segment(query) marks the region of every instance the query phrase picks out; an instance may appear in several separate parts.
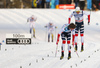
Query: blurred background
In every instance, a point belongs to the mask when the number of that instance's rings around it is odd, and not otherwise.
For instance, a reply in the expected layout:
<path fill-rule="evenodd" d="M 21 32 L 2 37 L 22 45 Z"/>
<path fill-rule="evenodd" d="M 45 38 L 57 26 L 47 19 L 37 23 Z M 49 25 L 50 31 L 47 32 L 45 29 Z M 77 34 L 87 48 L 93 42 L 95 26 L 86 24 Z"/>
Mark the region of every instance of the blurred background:
<path fill-rule="evenodd" d="M 41 9 L 41 8 L 44 9 L 75 9 L 76 6 L 78 6 L 82 9 L 80 10 L 91 10 L 96 11 L 100 10 L 100 0 L 0 0 L 0 6 L 1 10 L 3 8 L 29 8 L 38 9 L 36 8 Z"/>

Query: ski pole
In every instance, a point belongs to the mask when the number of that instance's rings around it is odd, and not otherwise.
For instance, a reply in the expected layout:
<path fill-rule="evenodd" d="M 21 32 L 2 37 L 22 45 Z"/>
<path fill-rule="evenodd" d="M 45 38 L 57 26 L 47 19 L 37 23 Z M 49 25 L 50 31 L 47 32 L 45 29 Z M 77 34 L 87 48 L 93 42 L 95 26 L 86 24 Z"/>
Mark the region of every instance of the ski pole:
<path fill-rule="evenodd" d="M 55 57 L 56 57 L 58 48 L 58 43 L 56 47 Z"/>
<path fill-rule="evenodd" d="M 73 44 L 73 47 L 78 57 L 79 57 L 79 55 L 75 49 Z"/>
<path fill-rule="evenodd" d="M 55 30 L 55 42 L 56 40 L 56 28 Z"/>
<path fill-rule="evenodd" d="M 46 41 L 47 29 L 46 27 L 46 29 L 45 40 Z"/>

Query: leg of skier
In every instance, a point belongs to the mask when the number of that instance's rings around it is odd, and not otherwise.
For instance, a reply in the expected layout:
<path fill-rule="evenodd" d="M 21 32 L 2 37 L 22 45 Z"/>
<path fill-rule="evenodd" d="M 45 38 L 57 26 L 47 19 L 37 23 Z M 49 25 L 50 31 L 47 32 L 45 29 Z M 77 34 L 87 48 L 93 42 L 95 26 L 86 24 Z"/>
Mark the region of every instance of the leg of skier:
<path fill-rule="evenodd" d="M 36 38 L 35 35 L 35 25 L 36 24 L 32 23 L 33 35 L 34 38 Z"/>
<path fill-rule="evenodd" d="M 68 61 L 71 57 L 71 48 L 70 43 L 71 37 L 71 33 L 70 31 L 67 35 L 67 39 L 68 51 Z"/>
<path fill-rule="evenodd" d="M 33 37 L 36 38 L 35 35 L 35 28 L 33 26 Z"/>
<path fill-rule="evenodd" d="M 84 45 L 84 26 L 83 21 L 80 28 L 80 32 L 81 40 L 81 53 L 84 49 L 83 47 Z"/>
<path fill-rule="evenodd" d="M 82 33 L 81 35 L 81 52 L 84 51 L 84 46 L 83 48 L 84 44 L 84 37 Z"/>
<path fill-rule="evenodd" d="M 68 49 L 68 61 L 71 57 L 71 50 L 70 41 L 67 41 Z"/>
<path fill-rule="evenodd" d="M 66 36 L 65 38 L 66 33 L 64 31 L 61 35 L 62 41 L 61 51 L 62 49 L 61 54 L 60 60 L 63 59 L 64 55 L 65 46 L 66 42 Z"/>
<path fill-rule="evenodd" d="M 48 33 L 48 42 L 50 42 L 50 33 Z"/>
<path fill-rule="evenodd" d="M 30 35 L 32 32 L 32 24 L 30 22 Z"/>
<path fill-rule="evenodd" d="M 52 43 L 53 41 L 53 37 L 54 39 L 53 34 L 54 33 L 51 34 L 52 38 Z"/>
<path fill-rule="evenodd" d="M 63 59 L 64 55 L 65 45 L 66 44 L 66 40 L 62 40 L 62 42 L 61 51 L 62 49 L 61 54 L 60 60 Z"/>
<path fill-rule="evenodd" d="M 77 52 L 78 46 L 77 48 L 78 37 L 79 25 L 76 21 L 76 23 L 75 34 L 75 49 Z"/>
<path fill-rule="evenodd" d="M 30 28 L 30 35 L 32 32 L 32 28 Z"/>

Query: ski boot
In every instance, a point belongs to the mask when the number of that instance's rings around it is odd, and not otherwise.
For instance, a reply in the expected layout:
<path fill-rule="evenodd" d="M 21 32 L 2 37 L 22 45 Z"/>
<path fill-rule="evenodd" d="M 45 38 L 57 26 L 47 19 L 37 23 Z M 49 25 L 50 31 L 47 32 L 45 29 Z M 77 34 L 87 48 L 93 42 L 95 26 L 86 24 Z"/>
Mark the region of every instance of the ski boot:
<path fill-rule="evenodd" d="M 62 54 L 60 58 L 61 61 L 64 57 L 64 52 L 62 52 Z"/>
<path fill-rule="evenodd" d="M 83 52 L 84 51 L 83 44 L 81 47 L 81 52 Z"/>
<path fill-rule="evenodd" d="M 75 51 L 77 51 L 77 45 L 75 45 Z"/>
<path fill-rule="evenodd" d="M 68 57 L 68 61 L 71 57 L 71 52 L 69 52 Z"/>

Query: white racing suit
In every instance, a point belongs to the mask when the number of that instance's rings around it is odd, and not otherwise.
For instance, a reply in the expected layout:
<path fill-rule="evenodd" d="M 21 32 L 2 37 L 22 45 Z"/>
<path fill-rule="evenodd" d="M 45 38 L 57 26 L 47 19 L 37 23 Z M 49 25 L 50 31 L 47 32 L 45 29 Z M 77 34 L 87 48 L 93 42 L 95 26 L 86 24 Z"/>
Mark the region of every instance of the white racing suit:
<path fill-rule="evenodd" d="M 50 36 L 51 34 L 52 41 L 53 43 L 54 36 L 53 38 L 54 35 L 53 34 L 56 27 L 54 24 L 50 25 L 49 22 L 45 27 L 47 28 L 48 34 L 48 42 L 50 42 Z"/>
<path fill-rule="evenodd" d="M 34 16 L 33 16 L 29 18 L 28 17 L 27 22 L 29 22 L 30 28 L 30 32 L 31 34 L 33 29 L 33 37 L 35 37 L 35 25 L 37 18 Z"/>
<path fill-rule="evenodd" d="M 84 25 L 83 16 L 86 15 L 88 16 L 88 24 L 90 21 L 90 14 L 86 12 L 81 10 L 79 14 L 76 13 L 76 11 L 72 11 L 74 12 L 70 15 L 69 20 L 69 24 L 71 20 L 71 17 L 74 16 L 75 18 L 76 29 L 75 30 L 75 45 L 77 45 L 78 33 L 80 30 L 81 41 L 81 45 L 84 45 Z"/>

